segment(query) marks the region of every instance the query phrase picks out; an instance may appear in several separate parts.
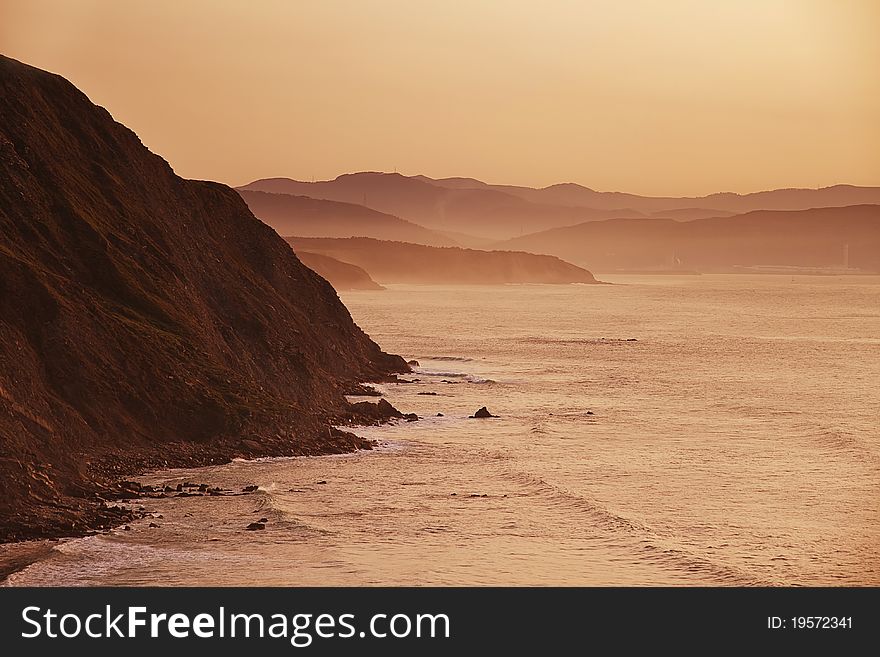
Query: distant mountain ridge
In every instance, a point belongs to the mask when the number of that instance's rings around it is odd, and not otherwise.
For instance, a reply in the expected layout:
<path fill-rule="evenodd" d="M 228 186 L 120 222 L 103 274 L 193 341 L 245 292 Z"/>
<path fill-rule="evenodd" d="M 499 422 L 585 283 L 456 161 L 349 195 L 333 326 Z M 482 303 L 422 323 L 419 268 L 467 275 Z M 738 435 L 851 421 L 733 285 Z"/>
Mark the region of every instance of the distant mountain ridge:
<path fill-rule="evenodd" d="M 617 192 L 599 192 L 574 183 L 563 183 L 541 188 L 490 184 L 471 178 L 452 178 L 434 179 L 423 175 L 405 176 L 396 173 L 363 172 L 343 175 L 328 181 L 306 182 L 283 178 L 272 178 L 257 180 L 238 189 L 297 195 L 356 204 L 394 215 L 441 233 L 467 235 L 482 239 L 508 239 L 548 229 L 613 218 L 668 218 L 684 220 L 725 216 L 761 209 L 797 210 L 815 207 L 839 207 L 862 204 L 880 204 L 880 187 L 863 187 L 840 185 L 818 189 L 779 189 L 746 194 L 720 193 L 699 197 L 653 197 Z"/>
<path fill-rule="evenodd" d="M 238 193 L 242 196 L 254 215 L 269 225 L 282 235 L 296 235 L 316 237 L 370 237 L 378 239 L 390 239 L 437 246 L 452 246 L 457 244 L 454 240 L 409 221 L 357 204 L 287 194 L 238 189 Z"/>
<path fill-rule="evenodd" d="M 342 239 L 286 237 L 296 252 L 318 253 L 360 267 L 379 283 L 448 284 L 475 284 L 538 283 L 553 284 L 597 282 L 589 271 L 552 256 L 510 251 L 485 251 L 452 247 L 433 247 L 365 238 Z"/>
<path fill-rule="evenodd" d="M 598 210 L 627 209 L 646 214 L 682 210 L 713 210 L 731 213 L 740 213 L 762 209 L 795 210 L 817 207 L 839 207 L 864 204 L 880 204 L 880 187 L 867 187 L 841 184 L 822 188 L 784 188 L 743 194 L 724 192 L 695 197 L 652 197 L 620 192 L 600 192 L 575 183 L 561 183 L 542 188 L 490 184 L 471 178 L 456 178 L 432 179 L 425 176 L 415 176 L 422 182 L 457 189 L 491 189 L 519 196 L 530 201 L 590 207 Z"/>
<path fill-rule="evenodd" d="M 548 230 L 498 243 L 495 248 L 523 249 L 530 252 L 551 254 L 600 272 L 624 269 L 688 269 L 700 271 L 728 271 L 746 267 L 792 267 L 880 272 L 880 204 L 800 210 L 758 210 L 729 217 L 698 219 L 686 222 L 658 219 L 616 219 Z"/>
<path fill-rule="evenodd" d="M 305 182 L 284 178 L 274 178 L 258 180 L 238 188 L 241 191 L 255 191 L 304 196 L 312 198 L 357 204 L 399 217 L 435 231 L 467 234 L 483 238 L 502 239 L 547 228 L 577 223 L 588 220 L 641 214 L 630 210 L 595 210 L 590 208 L 564 206 L 533 202 L 496 189 L 452 189 L 397 174 L 367 172 L 341 175 L 333 181 Z"/>

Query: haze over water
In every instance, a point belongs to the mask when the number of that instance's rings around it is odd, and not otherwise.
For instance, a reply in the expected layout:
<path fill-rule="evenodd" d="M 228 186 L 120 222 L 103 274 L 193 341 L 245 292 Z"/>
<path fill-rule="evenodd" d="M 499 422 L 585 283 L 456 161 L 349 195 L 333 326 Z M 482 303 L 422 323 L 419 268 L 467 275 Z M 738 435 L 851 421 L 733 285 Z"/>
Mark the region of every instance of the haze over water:
<path fill-rule="evenodd" d="M 615 286 L 393 287 L 383 292 L 353 292 L 342 295 L 356 322 L 387 350 L 420 360 L 411 384 L 382 386 L 393 405 L 424 418 L 419 422 L 357 431 L 382 441 L 382 449 L 345 456 L 267 460 L 153 474 L 145 482 L 201 481 L 226 487 L 261 486 L 253 496 L 147 500 L 145 507 L 163 516 L 151 530 L 147 518 L 122 531 L 59 543 L 52 556 L 10 577 L 9 584 L 329 584 L 679 584 L 880 585 L 880 277 L 703 276 L 614 277 Z M 243 526 L 264 515 L 269 521 L 264 532 L 245 532 Z M 466 417 L 484 405 L 501 418 L 481 420 Z"/>

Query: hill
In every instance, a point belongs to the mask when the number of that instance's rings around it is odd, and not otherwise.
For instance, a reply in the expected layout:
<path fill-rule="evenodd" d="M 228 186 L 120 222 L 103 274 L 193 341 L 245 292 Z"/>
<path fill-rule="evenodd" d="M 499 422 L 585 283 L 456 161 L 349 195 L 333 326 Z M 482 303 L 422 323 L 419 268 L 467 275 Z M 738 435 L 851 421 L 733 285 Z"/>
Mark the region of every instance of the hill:
<path fill-rule="evenodd" d="M 744 194 L 725 192 L 696 197 L 656 197 L 617 192 L 600 192 L 575 183 L 561 183 L 542 188 L 490 184 L 471 178 L 454 178 L 434 179 L 423 176 L 415 176 L 421 182 L 456 190 L 471 189 L 497 191 L 537 203 L 588 207 L 596 211 L 631 210 L 630 219 L 642 214 L 684 219 L 720 216 L 724 214 L 738 214 L 760 209 L 797 210 L 818 207 L 840 207 L 864 204 L 880 204 L 880 187 L 862 187 L 850 185 L 841 185 L 812 189 L 777 189 Z"/>
<path fill-rule="evenodd" d="M 263 192 L 240 189 L 239 193 L 248 205 L 253 214 L 276 230 L 280 235 L 297 235 L 315 237 L 372 237 L 378 239 L 397 240 L 436 246 L 451 246 L 457 244 L 454 240 L 406 220 L 356 204 L 312 198 L 287 194 Z"/>
<path fill-rule="evenodd" d="M 373 280 L 367 272 L 360 267 L 321 254 L 299 251 L 297 255 L 301 262 L 328 281 L 337 291 L 360 290 L 380 290 L 385 289 Z"/>
<path fill-rule="evenodd" d="M 744 267 L 791 267 L 836 269 L 851 268 L 880 272 L 880 205 L 860 205 L 837 208 L 821 208 L 793 211 L 756 211 L 729 217 L 697 219 L 685 222 L 661 219 L 609 220 L 550 230 L 503 242 L 498 247 L 526 250 L 556 255 L 599 271 L 627 269 L 686 269 L 702 271 L 728 271 Z"/>
<path fill-rule="evenodd" d="M 331 181 L 305 182 L 282 178 L 261 179 L 238 189 L 308 196 L 312 198 L 354 203 L 397 216 L 443 233 L 463 233 L 477 237 L 503 239 L 556 226 L 572 225 L 583 221 L 619 216 L 637 216 L 642 213 L 628 210 L 597 210 L 587 207 L 574 207 L 544 203 L 536 203 L 499 190 L 486 188 L 448 188 L 416 178 L 393 173 L 364 172 L 342 175 Z"/>
<path fill-rule="evenodd" d="M 551 256 L 511 251 L 486 251 L 453 247 L 440 248 L 396 242 L 380 241 L 366 238 L 332 239 L 288 237 L 288 241 L 298 253 L 302 250 L 329 256 L 361 267 L 380 283 L 460 284 L 551 283 L 596 283 L 592 274 L 586 270 Z"/>
<path fill-rule="evenodd" d="M 163 159 L 147 150 L 135 135 L 61 77 L 0 56 L 0 480 L 0 540 L 81 531 L 113 522 L 112 511 L 93 501 L 123 475 L 146 467 L 207 464 L 236 456 L 348 451 L 363 443 L 350 434 L 328 431 L 333 418 L 349 409 L 343 394 L 358 382 L 409 369 L 401 358 L 386 354 L 356 326 L 329 283 L 303 265 L 274 231 L 254 217 L 236 191 L 220 184 L 180 179 Z"/>

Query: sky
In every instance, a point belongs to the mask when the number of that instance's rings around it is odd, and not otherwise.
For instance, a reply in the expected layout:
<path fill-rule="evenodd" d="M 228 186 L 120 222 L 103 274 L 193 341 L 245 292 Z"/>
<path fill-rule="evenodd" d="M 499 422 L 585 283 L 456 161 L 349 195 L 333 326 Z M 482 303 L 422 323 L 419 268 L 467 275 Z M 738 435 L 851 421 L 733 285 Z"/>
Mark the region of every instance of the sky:
<path fill-rule="evenodd" d="M 305 180 L 329 179 L 350 171 L 377 170 L 441 177 L 469 175 L 489 182 L 538 186 L 573 181 L 595 189 L 662 195 L 684 195 L 838 184 L 880 185 L 880 2 L 873 0 L 441 0 L 219 0 L 81 1 L 0 0 L 0 53 L 63 75 L 135 132 L 183 176 L 240 185 L 261 177 L 284 176 Z"/>

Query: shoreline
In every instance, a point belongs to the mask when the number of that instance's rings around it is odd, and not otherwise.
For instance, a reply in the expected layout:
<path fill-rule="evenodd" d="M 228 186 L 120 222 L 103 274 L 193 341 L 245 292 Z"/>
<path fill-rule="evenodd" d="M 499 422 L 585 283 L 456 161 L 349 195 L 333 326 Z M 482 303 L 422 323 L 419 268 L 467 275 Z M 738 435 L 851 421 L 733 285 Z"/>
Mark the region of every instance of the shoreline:
<path fill-rule="evenodd" d="M 28 539 L 14 542 L 0 542 L 0 587 L 9 586 L 8 578 L 34 564 L 50 558 L 56 550 L 56 546 L 71 540 L 80 539 L 93 535 L 106 534 L 127 523 L 122 521 L 114 526 L 74 535 L 66 535 L 57 537 Z M 402 445 L 395 443 L 381 443 L 375 440 L 363 439 L 370 443 L 370 447 L 341 451 L 329 451 L 325 453 L 267 455 L 248 458 L 237 457 L 221 462 L 216 461 L 199 465 L 170 466 L 140 471 L 136 478 L 144 478 L 149 480 L 162 479 L 164 474 L 175 474 L 175 470 L 229 465 L 236 461 L 255 463 L 277 460 L 293 460 L 309 457 L 327 458 L 340 457 L 350 457 L 361 452 L 387 451 L 392 452 L 401 449 Z M 120 501 L 138 505 L 158 496 L 149 493 L 160 490 L 154 485 L 142 485 L 144 495 Z M 127 520 L 143 520 L 154 516 L 153 512 L 148 511 Z M 189 491 L 195 488 L 195 484 L 181 492 L 183 496 L 200 496 Z M 223 492 L 222 496 L 236 496 L 250 493 L 231 491 Z"/>
<path fill-rule="evenodd" d="M 4 585 L 10 576 L 25 569 L 29 566 L 46 558 L 54 551 L 54 545 L 59 539 L 39 539 L 34 541 L 25 541 L 14 543 L 0 543 L 0 586 Z"/>
<path fill-rule="evenodd" d="M 123 450 L 115 449 L 79 454 L 80 461 L 87 465 L 89 475 L 77 494 L 67 494 L 53 504 L 27 505 L 23 499 L 0 527 L 0 547 L 38 541 L 89 536 L 118 527 L 139 518 L 138 512 L 125 508 L 124 503 L 139 496 L 142 491 L 136 480 L 147 472 L 180 468 L 191 468 L 227 464 L 236 459 L 335 455 L 373 449 L 375 441 L 361 437 L 345 429 L 385 424 L 395 419 L 416 420 L 415 414 L 403 414 L 383 399 L 377 402 L 347 402 L 321 419 L 312 418 L 296 431 L 289 426 L 271 425 L 253 426 L 236 436 L 219 436 L 207 443 L 179 442 L 131 446 Z M 354 392 L 379 397 L 362 383 L 350 386 Z M 157 496 L 167 496 L 163 491 L 149 491 Z"/>

